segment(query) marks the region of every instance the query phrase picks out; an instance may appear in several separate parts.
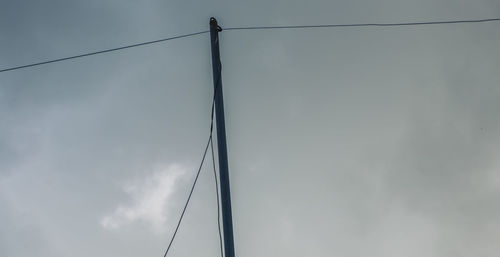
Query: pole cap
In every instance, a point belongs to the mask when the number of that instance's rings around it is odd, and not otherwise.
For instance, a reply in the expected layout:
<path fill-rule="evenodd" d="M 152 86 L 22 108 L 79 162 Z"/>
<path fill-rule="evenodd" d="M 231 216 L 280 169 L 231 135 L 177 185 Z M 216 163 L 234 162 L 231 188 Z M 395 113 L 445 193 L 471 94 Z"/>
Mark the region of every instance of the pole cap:
<path fill-rule="evenodd" d="M 220 32 L 222 31 L 222 28 L 218 25 L 217 20 L 213 17 L 211 17 L 210 20 L 210 24 L 211 26 L 215 26 L 217 27 L 217 31 Z"/>

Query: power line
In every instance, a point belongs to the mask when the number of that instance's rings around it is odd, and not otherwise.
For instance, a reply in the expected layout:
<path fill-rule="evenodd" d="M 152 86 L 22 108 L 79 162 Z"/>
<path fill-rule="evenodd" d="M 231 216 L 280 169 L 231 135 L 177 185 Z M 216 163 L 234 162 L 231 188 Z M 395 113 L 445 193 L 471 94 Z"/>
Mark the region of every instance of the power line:
<path fill-rule="evenodd" d="M 500 18 L 492 18 L 490 19 L 466 20 L 433 21 L 425 22 L 418 22 L 396 23 L 368 23 L 346 24 L 332 24 L 310 25 L 298 25 L 276 26 L 266 26 L 244 27 L 232 27 L 222 28 L 226 31 L 235 30 L 256 30 L 279 29 L 295 29 L 318 28 L 346 27 L 385 27 L 408 26 L 428 25 L 449 24 L 472 23 L 480 23 L 489 22 L 500 21 Z"/>
<path fill-rule="evenodd" d="M 296 29 L 319 28 L 351 27 L 387 27 L 410 26 L 430 25 L 447 24 L 474 23 L 480 23 L 500 21 L 500 18 L 492 18 L 490 19 L 464 20 L 434 21 L 424 22 L 391 23 L 367 23 L 345 24 L 330 24 L 308 25 L 295 25 L 273 26 L 234 27 L 229 27 L 222 29 L 226 31 L 249 30 L 259 30 L 282 29 Z M 126 49 L 141 46 L 177 39 L 208 33 L 209 31 L 208 30 L 176 36 L 157 40 L 140 43 L 109 49 L 93 52 L 72 56 L 24 65 L 1 69 L 0 68 L 0 73 L 10 71 L 26 68 L 42 65 L 58 62 L 79 58 L 100 54 Z"/>
<path fill-rule="evenodd" d="M 210 31 L 201 31 L 199 32 L 191 33 L 162 39 L 140 43 L 109 49 L 93 52 L 72 56 L 56 59 L 28 64 L 9 68 L 1 69 L 0 72 L 5 72 L 20 69 L 32 67 L 42 65 L 58 62 L 79 58 L 95 55 L 116 51 L 131 48 L 147 45 L 168 41 L 176 39 L 184 38 L 193 36 L 206 33 Z"/>
<path fill-rule="evenodd" d="M 167 248 L 165 252 L 164 257 L 167 255 L 170 249 L 175 238 L 183 218 L 186 210 L 191 198 L 193 192 L 200 174 L 207 152 L 209 146 L 212 140 L 212 135 L 210 135 L 206 146 L 204 152 L 201 162 L 194 181 L 190 191 L 189 195 L 185 204 L 183 210 L 179 219 L 175 230 Z"/>
<path fill-rule="evenodd" d="M 216 192 L 217 202 L 217 222 L 219 238 L 221 257 L 224 257 L 224 253 L 223 246 L 221 229 L 220 220 L 220 209 L 219 190 L 217 173 L 215 164 L 215 160 L 213 144 L 213 140 L 210 141 L 210 142 L 212 158 L 213 170 L 215 181 Z M 219 77 L 218 75 L 216 83 L 217 87 L 214 90 L 213 99 L 212 97 L 211 113 L 210 136 L 212 138 L 214 125 L 215 105 L 215 99 L 217 94 L 217 90 L 219 85 L 219 80 L 221 79 L 220 74 L 221 74 L 222 66 L 220 62 L 218 64 L 219 73 L 218 71 Z"/>
<path fill-rule="evenodd" d="M 221 257 L 224 257 L 223 248 L 222 235 L 220 221 L 220 206 L 219 193 L 218 180 L 217 173 L 215 165 L 215 160 L 213 144 L 213 140 L 210 141 L 213 167 L 213 171 L 215 180 L 215 184 L 217 201 L 217 222 L 219 238 L 220 247 Z"/>
<path fill-rule="evenodd" d="M 217 174 L 215 165 L 215 161 L 213 145 L 213 134 L 214 116 L 215 100 L 216 96 L 217 88 L 214 88 L 214 94 L 212 100 L 211 111 L 210 132 L 208 142 L 205 148 L 203 156 L 195 178 L 188 197 L 174 232 L 167 248 L 164 254 L 164 257 L 167 255 L 170 249 L 175 238 L 181 223 L 190 200 L 195 187 L 202 168 L 203 164 L 205 160 L 208 148 L 210 145 L 211 150 L 213 169 L 215 180 L 216 191 L 217 199 L 217 222 L 219 238 L 221 253 L 221 257 L 224 257 L 223 250 L 221 230 L 220 221 L 220 212 L 219 189 L 217 179 Z M 220 62 L 218 66 L 220 70 L 222 68 Z M 220 75 L 217 79 L 217 81 L 220 80 Z"/>
<path fill-rule="evenodd" d="M 220 220 L 220 209 L 219 190 L 217 173 L 215 164 L 215 160 L 213 144 L 213 140 L 210 141 L 210 142 L 212 158 L 213 170 L 215 181 L 216 192 L 217 202 L 217 222 L 219 238 L 220 249 L 221 253 L 221 257 L 224 257 L 224 253 L 223 246 L 221 229 Z M 214 114 L 215 116 L 214 108 L 215 110 L 215 99 L 217 94 L 217 90 L 219 85 L 219 81 L 221 78 L 220 73 L 221 75 L 222 66 L 220 62 L 218 64 L 219 73 L 218 71 L 219 76 L 217 78 L 216 84 L 216 88 L 214 88 L 214 92 L 212 100 L 211 113 L 210 136 L 210 138 L 212 138 L 213 132 Z"/>

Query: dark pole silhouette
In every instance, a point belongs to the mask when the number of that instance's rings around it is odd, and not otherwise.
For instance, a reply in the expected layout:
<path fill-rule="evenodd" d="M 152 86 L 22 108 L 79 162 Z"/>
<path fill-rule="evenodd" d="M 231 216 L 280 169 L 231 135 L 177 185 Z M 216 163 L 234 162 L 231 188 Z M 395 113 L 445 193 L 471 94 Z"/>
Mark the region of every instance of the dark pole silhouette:
<path fill-rule="evenodd" d="M 224 248 L 224 253 L 225 257 L 235 257 L 234 246 L 232 215 L 230 193 L 230 189 L 228 163 L 225 124 L 224 111 L 223 96 L 221 74 L 221 67 L 219 47 L 219 41 L 218 32 L 222 30 L 218 25 L 216 19 L 212 17 L 210 20 L 210 32 L 211 42 L 212 62 L 213 74 L 215 103 L 216 125 L 217 132 L 218 152 L 221 193 L 221 204 L 223 224 Z"/>

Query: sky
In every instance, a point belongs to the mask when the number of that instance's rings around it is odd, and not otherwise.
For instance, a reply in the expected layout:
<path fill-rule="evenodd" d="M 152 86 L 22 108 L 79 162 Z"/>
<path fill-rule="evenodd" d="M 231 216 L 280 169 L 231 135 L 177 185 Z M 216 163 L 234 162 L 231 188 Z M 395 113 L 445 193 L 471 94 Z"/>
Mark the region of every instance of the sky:
<path fill-rule="evenodd" d="M 220 42 L 236 256 L 256 256 L 421 257 L 497 256 L 500 251 L 500 86 L 500 23 L 421 26 L 417 27 L 308 29 L 252 31 L 221 31 Z M 209 34 L 202 35 L 0 74 L 0 257 L 162 256 L 173 232 L 200 161 L 209 132 L 212 83 Z M 164 1 L 88 0 L 0 1 L 0 69 L 206 30 L 211 16 L 216 17 L 222 27 L 361 23 L 500 18 L 500 2 L 492 0 L 466 1 L 437 0 L 251 1 Z M 216 193 L 210 158 L 206 162 L 169 256 L 220 256 L 217 229 Z"/>

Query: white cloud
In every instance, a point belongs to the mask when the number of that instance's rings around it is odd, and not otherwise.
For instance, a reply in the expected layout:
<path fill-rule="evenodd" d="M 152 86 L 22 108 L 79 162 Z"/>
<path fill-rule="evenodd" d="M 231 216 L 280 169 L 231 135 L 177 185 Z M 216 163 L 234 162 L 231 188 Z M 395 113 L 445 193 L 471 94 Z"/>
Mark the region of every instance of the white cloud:
<path fill-rule="evenodd" d="M 167 205 L 175 190 L 176 183 L 179 177 L 185 173 L 186 167 L 179 165 L 171 165 L 152 174 L 144 179 L 130 183 L 122 189 L 131 196 L 132 203 L 125 205 L 119 205 L 112 213 L 102 217 L 100 222 L 103 227 L 107 229 L 116 229 L 136 221 L 142 221 L 150 224 L 153 228 L 161 230 L 164 226 L 167 219 Z"/>

